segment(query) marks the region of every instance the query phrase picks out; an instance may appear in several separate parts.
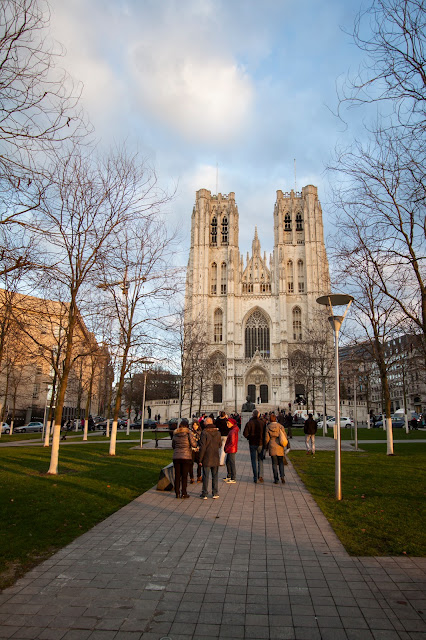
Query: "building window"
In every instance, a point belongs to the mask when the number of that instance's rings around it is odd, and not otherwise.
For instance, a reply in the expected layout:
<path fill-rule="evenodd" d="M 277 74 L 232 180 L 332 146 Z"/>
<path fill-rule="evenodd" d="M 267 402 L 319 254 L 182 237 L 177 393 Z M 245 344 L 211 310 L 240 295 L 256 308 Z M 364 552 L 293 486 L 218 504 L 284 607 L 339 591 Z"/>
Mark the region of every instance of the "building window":
<path fill-rule="evenodd" d="M 221 343 L 223 338 L 223 314 L 221 309 L 216 309 L 214 315 L 214 343 Z"/>
<path fill-rule="evenodd" d="M 302 315 L 301 310 L 298 306 L 293 309 L 293 339 L 296 340 L 302 340 Z"/>
<path fill-rule="evenodd" d="M 217 219 L 215 215 L 212 219 L 211 226 L 211 243 L 214 245 L 218 244 L 217 243 Z"/>
<path fill-rule="evenodd" d="M 304 265 L 302 260 L 298 260 L 298 291 L 299 293 L 303 293 L 305 292 L 304 271 Z"/>
<path fill-rule="evenodd" d="M 40 385 L 39 383 L 35 383 L 34 385 L 33 392 L 33 399 L 37 399 L 39 398 L 40 390 Z"/>
<path fill-rule="evenodd" d="M 218 264 L 214 263 L 211 266 L 211 295 L 216 295 L 217 293 L 217 265 Z"/>
<path fill-rule="evenodd" d="M 257 310 L 252 313 L 247 321 L 245 331 L 245 358 L 252 358 L 257 349 L 263 358 L 270 358 L 270 331 L 266 317 L 258 310 Z"/>
<path fill-rule="evenodd" d="M 222 219 L 222 229 L 221 233 L 222 235 L 222 239 L 221 243 L 224 244 L 228 244 L 228 220 L 226 216 Z"/>
<path fill-rule="evenodd" d="M 222 403 L 222 385 L 220 384 L 214 384 L 213 387 L 213 403 Z"/>
<path fill-rule="evenodd" d="M 290 294 L 294 293 L 294 286 L 293 267 L 293 263 L 290 259 L 287 263 L 287 289 Z"/>
<path fill-rule="evenodd" d="M 303 221 L 302 214 L 300 211 L 296 216 L 296 230 L 298 231 L 302 231 L 303 229 Z"/>
<path fill-rule="evenodd" d="M 224 261 L 221 265 L 221 294 L 223 295 L 227 293 L 227 266 L 225 262 Z"/>
<path fill-rule="evenodd" d="M 250 402 L 255 403 L 256 403 L 256 386 L 252 384 L 249 384 L 247 388 L 247 395 L 249 398 Z"/>
<path fill-rule="evenodd" d="M 284 230 L 287 231 L 291 231 L 291 217 L 289 213 L 288 212 L 285 214 L 284 221 Z"/>

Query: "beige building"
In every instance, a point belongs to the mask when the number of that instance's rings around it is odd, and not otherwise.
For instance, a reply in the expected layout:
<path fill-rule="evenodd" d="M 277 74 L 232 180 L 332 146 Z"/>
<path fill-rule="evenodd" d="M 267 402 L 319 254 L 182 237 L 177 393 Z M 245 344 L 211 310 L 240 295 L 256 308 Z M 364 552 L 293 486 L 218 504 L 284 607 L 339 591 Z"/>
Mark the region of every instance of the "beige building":
<path fill-rule="evenodd" d="M 204 387 L 202 405 L 204 410 L 240 410 L 248 395 L 256 405 L 263 405 L 264 409 L 289 406 L 307 395 L 306 371 L 302 370 L 307 343 L 318 330 L 325 340 L 331 340 L 331 333 L 316 301 L 317 297 L 330 291 L 329 269 L 324 241 L 322 213 L 316 187 L 308 185 L 299 192 L 282 193 L 279 189 L 271 216 L 274 230 L 274 247 L 271 255 L 262 254 L 260 238 L 255 228 L 251 254 L 242 257 L 239 248 L 239 214 L 234 193 L 213 195 L 204 188 L 197 192 L 192 215 L 191 244 L 186 283 L 185 326 L 205 326 L 205 339 L 212 384 Z M 188 389 L 185 389 L 184 407 L 188 402 Z"/>
<path fill-rule="evenodd" d="M 0 289 L 0 401 L 1 409 L 4 413 L 4 420 L 10 421 L 14 413 L 16 426 L 31 420 L 43 419 L 46 407 L 50 405 L 50 397 L 58 387 L 58 377 L 55 373 L 55 363 L 60 372 L 67 321 L 68 305 L 63 303 L 20 294 Z M 80 316 L 78 321 L 75 336 L 74 361 L 69 380 L 63 415 L 65 419 L 85 416 L 90 379 L 93 371 L 93 388 L 90 412 L 95 414 L 103 410 L 103 403 L 107 395 L 107 387 L 111 382 L 111 376 L 108 372 L 109 358 L 108 350 L 97 343 L 94 335 L 90 333 Z"/>

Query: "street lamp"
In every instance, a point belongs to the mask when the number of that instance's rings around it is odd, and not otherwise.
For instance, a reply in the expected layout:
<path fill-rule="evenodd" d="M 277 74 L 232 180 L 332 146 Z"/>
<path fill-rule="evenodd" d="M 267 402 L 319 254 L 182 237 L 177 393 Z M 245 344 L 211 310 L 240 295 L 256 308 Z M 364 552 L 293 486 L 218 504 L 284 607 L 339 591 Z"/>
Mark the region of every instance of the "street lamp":
<path fill-rule="evenodd" d="M 334 294 L 330 294 L 317 298 L 317 303 L 328 307 L 330 312 L 329 321 L 333 329 L 335 345 L 335 420 L 336 428 L 335 451 L 335 495 L 337 500 L 342 500 L 341 475 L 341 442 L 340 419 L 340 399 L 339 376 L 339 354 L 338 350 L 339 332 L 345 317 L 353 300 L 352 296 L 345 294 Z M 343 316 L 333 314 L 333 306 L 346 306 Z"/>
<path fill-rule="evenodd" d="M 143 446 L 144 423 L 145 404 L 146 388 L 147 371 L 147 369 L 145 366 L 144 373 L 144 379 L 143 396 L 141 414 L 142 412 L 141 419 L 141 426 L 140 447 L 142 450 Z M 145 360 L 144 359 L 143 364 L 147 366 L 153 364 L 153 361 L 149 360 Z"/>

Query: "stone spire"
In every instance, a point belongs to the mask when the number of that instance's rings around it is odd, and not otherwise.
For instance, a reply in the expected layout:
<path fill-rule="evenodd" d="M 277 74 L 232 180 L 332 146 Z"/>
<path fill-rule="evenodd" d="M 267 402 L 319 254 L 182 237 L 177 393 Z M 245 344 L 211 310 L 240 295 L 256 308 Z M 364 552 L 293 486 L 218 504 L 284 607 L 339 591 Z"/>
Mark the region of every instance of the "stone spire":
<path fill-rule="evenodd" d="M 257 227 L 256 225 L 255 229 L 255 233 L 254 238 L 252 245 L 252 254 L 253 256 L 257 255 L 260 256 L 260 242 L 258 238 Z"/>

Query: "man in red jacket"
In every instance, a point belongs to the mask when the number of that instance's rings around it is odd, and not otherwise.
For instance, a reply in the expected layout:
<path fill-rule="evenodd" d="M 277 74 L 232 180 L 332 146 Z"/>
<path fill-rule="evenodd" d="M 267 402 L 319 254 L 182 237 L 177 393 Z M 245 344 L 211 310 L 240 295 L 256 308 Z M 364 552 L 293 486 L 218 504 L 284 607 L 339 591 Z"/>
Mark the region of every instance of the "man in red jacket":
<path fill-rule="evenodd" d="M 229 430 L 225 445 L 224 450 L 227 455 L 226 457 L 227 477 L 223 480 L 230 484 L 236 483 L 236 464 L 235 460 L 238 447 L 239 430 L 237 422 L 233 419 L 229 418 L 227 423 Z"/>

